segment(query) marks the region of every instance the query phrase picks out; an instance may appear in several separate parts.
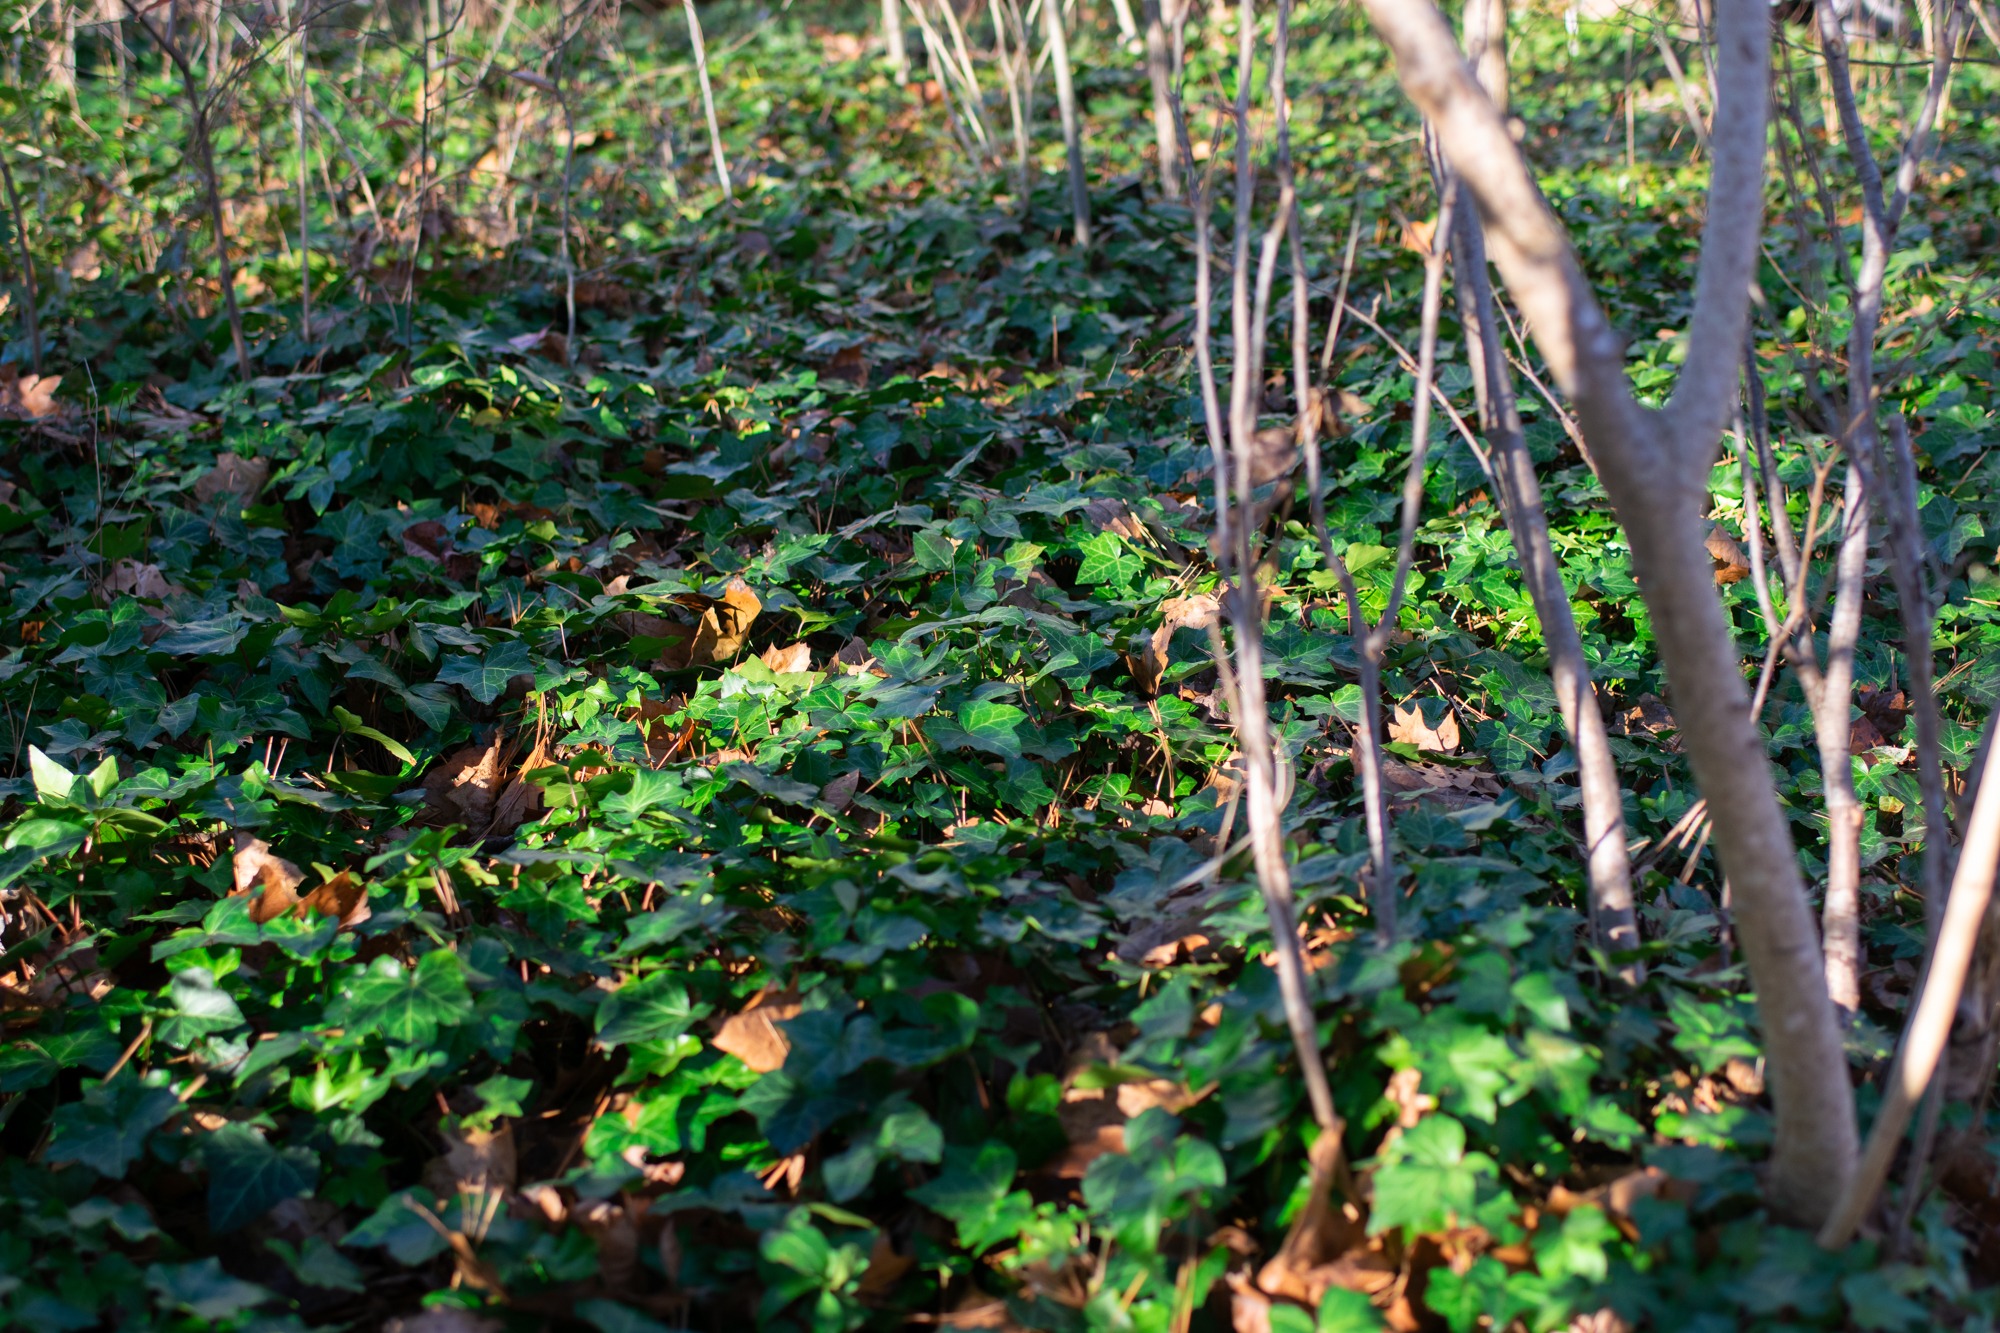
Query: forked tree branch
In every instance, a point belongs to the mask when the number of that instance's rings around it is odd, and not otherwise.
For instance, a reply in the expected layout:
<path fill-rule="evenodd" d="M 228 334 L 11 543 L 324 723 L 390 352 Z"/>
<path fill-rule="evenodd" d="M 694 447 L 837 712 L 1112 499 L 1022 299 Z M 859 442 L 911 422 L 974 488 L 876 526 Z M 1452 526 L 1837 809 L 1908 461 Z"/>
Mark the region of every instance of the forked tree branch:
<path fill-rule="evenodd" d="M 1370 18 L 1395 55 L 1403 85 L 1484 216 L 1491 254 L 1561 387 L 1568 393 L 1632 548 L 1634 571 L 1654 620 L 1681 734 L 1712 817 L 1716 845 L 1734 892 L 1733 915 L 1757 993 L 1778 1127 L 1768 1189 L 1776 1215 L 1816 1225 L 1826 1221 L 1853 1168 L 1857 1149 L 1854 1107 L 1840 1032 L 1822 974 L 1820 949 L 1789 830 L 1753 720 L 1733 632 L 1714 587 L 1703 527 L 1708 475 L 1736 396 L 1736 369 L 1748 323 L 1749 286 L 1759 251 L 1770 19 L 1764 0 L 1720 0 L 1714 22 L 1719 61 L 1712 186 L 1686 364 L 1666 410 L 1641 408 L 1626 377 L 1622 345 L 1584 278 L 1565 231 L 1544 200 L 1500 113 L 1478 86 L 1444 17 L 1426 0 L 1362 0 Z"/>

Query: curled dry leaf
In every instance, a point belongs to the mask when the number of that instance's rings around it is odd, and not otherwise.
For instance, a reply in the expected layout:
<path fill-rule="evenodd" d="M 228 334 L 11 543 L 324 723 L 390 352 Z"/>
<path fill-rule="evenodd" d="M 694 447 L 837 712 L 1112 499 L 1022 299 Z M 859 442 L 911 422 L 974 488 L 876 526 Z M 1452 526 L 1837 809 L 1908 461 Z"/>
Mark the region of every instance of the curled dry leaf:
<path fill-rule="evenodd" d="M 235 834 L 232 868 L 235 895 L 258 891 L 248 911 L 252 921 L 260 925 L 297 906 L 300 901 L 295 891 L 305 877 L 294 864 L 271 853 L 268 843 L 244 831 Z"/>
<path fill-rule="evenodd" d="M 1219 610 L 1219 601 L 1213 594 L 1197 593 L 1168 599 L 1161 605 L 1162 623 L 1151 635 L 1135 668 L 1135 679 L 1144 693 L 1152 695 L 1157 693 L 1168 663 L 1168 652 L 1173 634 L 1181 628 L 1203 629 L 1215 623 Z"/>
<path fill-rule="evenodd" d="M 153 600 L 160 600 L 185 591 L 182 587 L 169 581 L 156 564 L 138 562 L 127 558 L 116 561 L 102 584 L 106 592 Z"/>
<path fill-rule="evenodd" d="M 440 761 L 422 780 L 425 808 L 435 822 L 463 824 L 482 829 L 492 820 L 501 782 L 501 740 L 497 735 L 489 745 L 464 747 Z"/>
<path fill-rule="evenodd" d="M 538 737 L 533 747 L 495 802 L 491 819 L 486 829 L 486 837 L 502 837 L 510 835 L 524 823 L 543 812 L 545 801 L 542 789 L 528 779 L 528 775 L 554 763 L 543 738 Z"/>
<path fill-rule="evenodd" d="M 798 642 L 787 647 L 771 646 L 762 653 L 759 660 L 775 674 L 790 674 L 811 671 L 811 649 L 805 642 Z"/>
<path fill-rule="evenodd" d="M 453 1127 L 442 1132 L 446 1151 L 427 1165 L 424 1174 L 424 1184 L 442 1197 L 462 1193 L 491 1193 L 511 1191 L 517 1179 L 517 1155 L 512 1127 L 504 1124 L 490 1130 Z"/>
<path fill-rule="evenodd" d="M 1718 585 L 1728 585 L 1739 581 L 1751 574 L 1751 566 L 1743 547 L 1734 536 L 1718 526 L 1711 529 L 1704 544 L 1714 563 L 1714 579 Z"/>
<path fill-rule="evenodd" d="M 367 894 L 366 886 L 345 869 L 306 894 L 295 910 L 301 915 L 309 913 L 336 919 L 342 928 L 352 928 L 367 920 L 373 914 L 366 904 Z"/>
<path fill-rule="evenodd" d="M 674 639 L 661 654 L 661 663 L 670 670 L 730 660 L 740 652 L 752 624 L 762 608 L 762 602 L 740 577 L 732 577 L 719 598 L 693 593 L 676 596 L 675 601 L 701 613 L 694 627 L 666 623 L 667 637 Z"/>
<path fill-rule="evenodd" d="M 245 459 L 232 452 L 225 452 L 218 457 L 213 467 L 195 482 L 194 493 L 203 504 L 211 504 L 226 496 L 245 504 L 255 499 L 267 483 L 271 468 L 269 461 L 261 458 Z"/>
<path fill-rule="evenodd" d="M 1463 742 L 1455 714 L 1448 706 L 1441 721 L 1435 727 L 1426 722 L 1420 709 L 1414 706 L 1406 707 L 1400 704 L 1395 706 L 1389 732 L 1390 740 L 1415 745 L 1418 749 L 1438 753 L 1455 753 Z"/>
<path fill-rule="evenodd" d="M 897 1252 L 887 1230 L 877 1232 L 871 1248 L 868 1265 L 857 1290 L 858 1297 L 865 1303 L 879 1303 L 893 1294 L 900 1280 L 912 1270 L 916 1263 L 915 1255 Z"/>
<path fill-rule="evenodd" d="M 852 803 L 859 789 L 860 775 L 859 770 L 851 770 L 833 779 L 822 787 L 819 798 L 820 804 L 834 813 L 844 813 Z"/>
<path fill-rule="evenodd" d="M 41 419 L 57 415 L 62 409 L 53 396 L 63 377 L 54 375 L 18 374 L 18 368 L 11 364 L 0 365 L 0 415 L 20 419 Z"/>
<path fill-rule="evenodd" d="M 1368 1238 L 1360 1209 L 1351 1201 L 1334 1197 L 1351 1190 L 1339 1134 L 1321 1134 L 1311 1149 L 1308 1201 L 1290 1227 L 1278 1253 L 1259 1270 L 1255 1285 L 1261 1293 L 1315 1307 L 1332 1286 L 1362 1292 L 1372 1297 L 1395 1283 L 1400 1265 L 1390 1257 L 1379 1238 Z"/>
<path fill-rule="evenodd" d="M 789 1041 L 778 1024 L 798 1016 L 801 1006 L 796 991 L 789 988 L 780 991 L 767 986 L 751 999 L 742 1011 L 722 1020 L 712 1042 L 719 1050 L 735 1056 L 751 1069 L 760 1074 L 774 1072 L 783 1066 L 790 1050 Z"/>

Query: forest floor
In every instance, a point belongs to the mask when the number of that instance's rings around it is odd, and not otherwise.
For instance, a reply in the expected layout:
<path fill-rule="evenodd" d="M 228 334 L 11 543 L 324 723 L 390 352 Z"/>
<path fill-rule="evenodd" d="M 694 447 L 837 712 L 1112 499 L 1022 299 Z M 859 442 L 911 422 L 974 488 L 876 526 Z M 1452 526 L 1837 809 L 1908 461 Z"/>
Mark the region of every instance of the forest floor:
<path fill-rule="evenodd" d="M 1581 932 L 1578 798 L 1534 619 L 1476 457 L 1439 426 L 1410 594 L 1389 663 L 1395 832 L 1407 876 L 1400 938 L 1380 941 L 1357 897 L 1367 847 L 1348 747 L 1358 699 L 1343 607 L 1295 496 L 1273 497 L 1268 658 L 1274 725 L 1298 776 L 1285 821 L 1353 1192 L 1344 1207 L 1308 1191 L 1309 1126 L 1237 809 L 1231 732 L 1202 622 L 1213 601 L 1207 448 L 1189 376 L 1191 213 L 1157 193 L 1142 70 L 1103 21 L 1078 35 L 1094 183 L 1092 245 L 1075 246 L 1046 104 L 1027 198 L 1008 167 L 968 167 L 935 85 L 898 88 L 851 26 L 717 9 L 705 19 L 737 199 L 717 197 L 681 30 L 648 13 L 577 49 L 565 116 L 544 99 L 520 201 L 469 191 L 403 232 L 323 217 L 310 329 L 280 188 L 267 216 L 236 209 L 254 376 L 239 381 L 196 229 L 147 264 L 115 201 L 55 210 L 34 240 L 64 263 L 43 315 L 50 384 L 8 343 L 0 426 L 6 925 L 0 944 L 0 1297 L 7 1322 L 40 1328 L 674 1328 L 1360 1329 L 1913 1328 L 1999 1315 L 2000 1223 L 1983 1123 L 1954 1111 L 1930 1192 L 1895 1263 L 1875 1240 L 1832 1255 L 1761 1214 L 1756 1172 L 1770 1134 L 1757 1035 L 1637 587 L 1602 491 L 1550 402 L 1522 403 L 1639 842 L 1646 987 L 1621 991 Z M 1950 762 L 1961 766 L 2000 684 L 2000 457 L 1993 453 L 1996 80 L 1968 69 L 1892 286 L 1891 390 L 1919 436 L 1926 534 L 1949 584 L 1938 636 Z M 1678 357 L 1704 172 L 1667 71 L 1620 27 L 1534 18 L 1518 36 L 1526 142 L 1654 393 Z M 1430 186 L 1384 54 L 1343 10 L 1301 26 L 1296 114 L 1319 320 L 1351 215 L 1361 217 L 1355 302 L 1413 347 Z M 1924 938 L 1901 853 L 1921 840 L 1886 579 L 1860 657 L 1868 970 L 1851 1055 L 1873 1068 L 1899 1028 Z M 1381 337 L 1350 322 L 1332 356 L 1344 422 L 1328 448 L 1330 526 L 1373 611 L 1387 592 L 1412 383 Z M 1816 452 L 1789 230 L 1773 223 L 1757 335 L 1801 528 Z M 83 85 L 99 147 L 51 111 L 43 147 L 147 190 L 140 166 L 177 159 L 176 85 L 157 71 L 138 82 L 157 123 L 120 119 L 108 84 Z M 1822 839 L 1810 715 L 1782 678 L 1766 721 L 1810 869 Z M 469 163 L 531 82 L 494 77 L 438 141 Z M 370 120 L 365 53 L 343 111 L 363 162 L 392 162 L 413 129 Z M 1714 475 L 1719 577 L 1740 579 L 1741 477 L 1731 454 Z M 1764 636 L 1747 579 L 1723 590 L 1750 656 Z M 1229 46 L 1220 27 L 1195 45 L 1190 86 L 1207 89 Z M 1448 318 L 1440 384 L 1465 403 L 1470 381 Z M 239 125 L 217 144 L 247 179 L 252 136 Z M 46 157 L 28 203 L 65 197 Z M 1200 140 L 1219 84 L 1192 100 Z"/>

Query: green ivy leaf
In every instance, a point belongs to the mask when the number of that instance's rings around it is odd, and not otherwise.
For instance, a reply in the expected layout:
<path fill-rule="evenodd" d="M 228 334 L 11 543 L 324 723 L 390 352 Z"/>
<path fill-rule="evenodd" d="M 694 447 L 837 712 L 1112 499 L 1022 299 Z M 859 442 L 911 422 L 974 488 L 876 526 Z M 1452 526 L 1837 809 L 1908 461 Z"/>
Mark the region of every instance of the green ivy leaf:
<path fill-rule="evenodd" d="M 176 1265 L 154 1264 L 146 1269 L 146 1283 L 158 1296 L 163 1304 L 186 1311 L 203 1320 L 222 1321 L 276 1298 L 266 1288 L 235 1278 L 224 1271 L 218 1259 L 210 1257 L 196 1262 Z"/>
<path fill-rule="evenodd" d="M 1021 758 L 1021 741 L 1018 731 L 1027 718 L 1026 712 L 1017 706 L 994 700 L 985 700 L 967 704 L 959 710 L 958 719 L 968 743 L 977 748 L 1004 758 Z"/>
<path fill-rule="evenodd" d="M 1143 569 L 1143 559 L 1117 534 L 1105 530 L 1085 539 L 1079 545 L 1081 561 L 1076 581 L 1082 585 L 1110 584 L 1119 589 L 1128 588 Z"/>
<path fill-rule="evenodd" d="M 54 1113 L 47 1158 L 51 1163 L 78 1162 L 105 1177 L 121 1179 L 142 1153 L 148 1136 L 178 1111 L 179 1103 L 171 1089 L 144 1085 L 128 1071 L 121 1077 L 87 1089 L 79 1102 L 59 1107 Z"/>
<path fill-rule="evenodd" d="M 260 1130 L 245 1124 L 231 1123 L 219 1127 L 203 1141 L 203 1159 L 209 1174 L 208 1203 L 211 1230 L 219 1234 L 233 1231 L 259 1219 L 279 1202 L 309 1192 L 318 1181 L 319 1159 L 310 1149 L 299 1147 L 279 1149 L 271 1145 Z"/>
<path fill-rule="evenodd" d="M 380 957 L 344 988 L 329 1017 L 355 1035 L 379 1032 L 390 1041 L 420 1046 L 433 1040 L 439 1028 L 464 1022 L 473 1016 L 473 1004 L 458 957 L 446 948 L 427 953 L 413 969 L 390 956 Z"/>
<path fill-rule="evenodd" d="M 692 1002 L 685 984 L 674 974 L 662 971 L 622 985 L 602 1001 L 597 1012 L 598 1041 L 607 1048 L 634 1042 L 663 1040 L 684 1034 L 709 1008 Z"/>
<path fill-rule="evenodd" d="M 1384 1149 L 1374 1180 L 1374 1198 L 1368 1225 L 1369 1234 L 1378 1234 L 1401 1225 L 1429 1231 L 1449 1224 L 1454 1219 L 1470 1219 L 1476 1206 L 1480 1177 L 1494 1175 L 1497 1167 L 1487 1155 L 1465 1152 L 1466 1134 L 1462 1123 L 1450 1117 L 1436 1114 L 1426 1117 Z"/>
<path fill-rule="evenodd" d="M 481 704 L 490 704 L 502 694 L 515 677 L 534 671 L 527 645 L 516 638 L 491 648 L 479 656 L 459 655 L 447 659 L 437 676 L 438 683 L 459 686 Z"/>

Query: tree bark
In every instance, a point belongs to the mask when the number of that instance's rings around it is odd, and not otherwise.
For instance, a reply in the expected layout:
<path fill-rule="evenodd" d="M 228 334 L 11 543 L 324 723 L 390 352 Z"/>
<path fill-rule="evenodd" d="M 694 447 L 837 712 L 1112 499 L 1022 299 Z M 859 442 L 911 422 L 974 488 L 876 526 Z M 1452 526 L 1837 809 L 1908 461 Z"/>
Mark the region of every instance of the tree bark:
<path fill-rule="evenodd" d="M 1855 1116 L 1839 1025 L 1827 993 L 1814 923 L 1740 669 L 1740 655 L 1713 581 L 1705 539 L 1706 480 L 1733 404 L 1760 236 L 1770 33 L 1769 8 L 1759 0 L 1720 0 L 1715 19 L 1720 71 L 1709 200 L 1686 359 L 1672 398 L 1663 410 L 1641 408 L 1626 376 L 1623 348 L 1584 278 L 1565 232 L 1543 199 L 1500 113 L 1477 85 L 1436 6 L 1411 0 L 1363 0 L 1372 22 L 1394 52 L 1405 91 L 1435 128 L 1442 149 L 1484 214 L 1491 251 L 1560 386 L 1570 396 L 1630 545 L 1670 683 L 1677 723 L 1713 821 L 1715 843 L 1733 889 L 1734 920 L 1757 993 L 1777 1125 L 1769 1183 L 1770 1204 L 1777 1216 L 1817 1225 L 1828 1217 L 1853 1171 L 1857 1150 Z"/>

